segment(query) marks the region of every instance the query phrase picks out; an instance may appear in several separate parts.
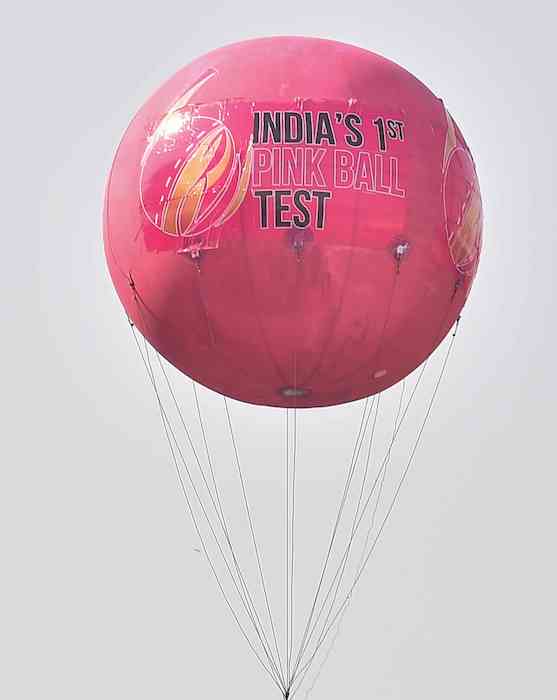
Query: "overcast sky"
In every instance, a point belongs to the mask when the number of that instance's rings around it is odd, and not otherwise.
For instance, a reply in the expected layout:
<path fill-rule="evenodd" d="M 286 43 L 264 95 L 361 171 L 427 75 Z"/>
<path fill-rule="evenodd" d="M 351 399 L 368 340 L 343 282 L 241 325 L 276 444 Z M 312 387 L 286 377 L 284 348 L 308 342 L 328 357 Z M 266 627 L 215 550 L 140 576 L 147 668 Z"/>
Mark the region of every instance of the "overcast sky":
<path fill-rule="evenodd" d="M 326 0 L 206 3 L 174 0 L 153 4 L 101 0 L 95 3 L 54 2 L 14 10 L 3 40 L 7 87 L 14 92 L 4 103 L 3 183 L 8 212 L 3 280 L 8 339 L 3 387 L 7 437 L 2 446 L 0 501 L 2 550 L 0 695 L 11 700 L 128 700 L 234 697 L 256 700 L 280 696 L 257 667 L 220 599 L 183 506 L 150 390 L 104 262 L 101 231 L 102 194 L 114 150 L 130 118 L 159 83 L 196 56 L 230 42 L 261 35 L 302 34 L 338 39 L 378 52 L 409 69 L 441 97 L 461 127 L 476 160 L 485 208 L 484 254 L 435 411 L 396 509 L 311 697 L 398 700 L 553 697 L 555 693 L 555 528 L 555 263 L 556 257 L 555 14 L 552 3 L 402 1 L 333 3 Z M 301 552 L 322 554 L 336 497 L 362 406 L 300 417 Z M 275 547 L 270 521 L 278 487 L 283 414 L 230 403 L 267 553 Z M 218 453 L 224 452 L 222 405 L 206 391 L 202 398 Z M 316 487 L 323 491 L 318 504 L 310 498 Z M 270 580 L 276 570 L 269 553 Z"/>

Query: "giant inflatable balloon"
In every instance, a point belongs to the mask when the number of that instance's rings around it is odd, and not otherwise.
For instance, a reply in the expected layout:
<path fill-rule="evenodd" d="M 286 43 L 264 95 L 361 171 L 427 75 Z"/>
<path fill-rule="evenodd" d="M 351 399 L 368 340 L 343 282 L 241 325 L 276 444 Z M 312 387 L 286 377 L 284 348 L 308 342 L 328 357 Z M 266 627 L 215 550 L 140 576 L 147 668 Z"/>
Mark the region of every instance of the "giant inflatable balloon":
<path fill-rule="evenodd" d="M 104 221 L 105 249 L 112 280 L 129 317 L 151 344 L 179 370 L 215 391 L 250 403 L 292 407 L 324 406 L 351 401 L 380 392 L 408 375 L 437 347 L 461 312 L 476 272 L 481 245 L 482 207 L 474 162 L 462 135 L 442 101 L 405 69 L 373 53 L 334 41 L 296 37 L 249 40 L 210 52 L 179 71 L 149 98 L 133 119 L 117 151 L 106 190 Z"/>

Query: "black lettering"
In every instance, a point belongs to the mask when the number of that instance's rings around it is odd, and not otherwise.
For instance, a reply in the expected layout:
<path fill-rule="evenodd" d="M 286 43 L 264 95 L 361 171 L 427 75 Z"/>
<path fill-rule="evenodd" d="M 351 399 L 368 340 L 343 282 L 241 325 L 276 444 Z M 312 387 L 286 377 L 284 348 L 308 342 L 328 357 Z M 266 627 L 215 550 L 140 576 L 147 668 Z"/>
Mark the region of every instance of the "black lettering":
<path fill-rule="evenodd" d="M 323 191 L 313 190 L 312 195 L 316 198 L 318 203 L 317 207 L 317 211 L 316 228 L 320 229 L 324 229 L 325 217 L 325 204 L 326 200 L 331 198 L 332 194 L 328 191 Z"/>
<path fill-rule="evenodd" d="M 389 119 L 387 121 L 387 131 L 389 138 L 393 139 L 397 139 L 397 135 L 396 124 L 395 120 Z"/>
<path fill-rule="evenodd" d="M 260 113 L 255 111 L 254 115 L 253 130 L 253 143 L 255 144 L 259 143 L 260 118 Z"/>
<path fill-rule="evenodd" d="M 254 196 L 258 197 L 260 201 L 260 224 L 261 228 L 268 228 L 268 208 L 267 203 L 268 199 L 272 194 L 272 190 L 257 190 L 253 192 Z"/>
<path fill-rule="evenodd" d="M 293 217 L 293 221 L 296 227 L 301 228 L 305 228 L 309 226 L 310 222 L 310 212 L 302 201 L 302 199 L 309 201 L 312 195 L 310 191 L 301 189 L 294 192 L 294 203 L 301 215 L 295 214 Z"/>
<path fill-rule="evenodd" d="M 306 137 L 306 144 L 313 144 L 313 129 L 312 112 L 305 112 Z"/>
<path fill-rule="evenodd" d="M 386 141 L 384 121 L 380 116 L 373 121 L 373 125 L 375 125 L 377 129 L 378 134 L 379 148 L 380 151 L 386 151 Z"/>
<path fill-rule="evenodd" d="M 359 115 L 350 113 L 345 116 L 345 126 L 351 132 L 345 136 L 345 141 L 347 145 L 354 147 L 361 147 L 363 143 L 363 136 L 361 132 L 358 128 L 362 123 L 362 119 Z"/>
<path fill-rule="evenodd" d="M 303 139 L 303 120 L 301 114 L 296 112 L 284 112 L 284 143 L 300 143 Z M 293 135 L 293 127 L 295 132 Z"/>
<path fill-rule="evenodd" d="M 336 145 L 335 137 L 329 114 L 325 112 L 319 112 L 317 118 L 316 133 L 315 142 L 318 146 L 323 141 L 327 142 L 332 146 Z"/>
<path fill-rule="evenodd" d="M 273 114 L 269 112 L 263 112 L 263 118 L 262 141 L 264 143 L 268 143 L 271 135 L 274 143 L 279 143 L 281 139 L 280 117 L 282 113 L 276 112 Z"/>
<path fill-rule="evenodd" d="M 275 228 L 291 228 L 291 222 L 283 220 L 282 215 L 283 212 L 288 212 L 290 209 L 290 205 L 282 203 L 282 197 L 285 196 L 291 195 L 291 190 L 275 190 Z"/>

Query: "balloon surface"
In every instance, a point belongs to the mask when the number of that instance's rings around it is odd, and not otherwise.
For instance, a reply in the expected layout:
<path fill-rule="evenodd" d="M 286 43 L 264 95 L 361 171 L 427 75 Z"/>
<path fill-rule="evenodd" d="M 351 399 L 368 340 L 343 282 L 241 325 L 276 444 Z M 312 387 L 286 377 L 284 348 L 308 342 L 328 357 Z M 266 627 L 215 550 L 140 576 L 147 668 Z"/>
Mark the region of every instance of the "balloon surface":
<path fill-rule="evenodd" d="M 403 68 L 373 53 L 339 42 L 301 37 L 279 37 L 252 40 L 218 49 L 192 62 L 167 81 L 135 115 L 118 149 L 107 185 L 104 218 L 105 251 L 112 279 L 128 315 L 154 347 L 182 372 L 222 394 L 255 404 L 306 407 L 338 404 L 380 392 L 409 374 L 435 349 L 458 317 L 476 273 L 481 246 L 482 206 L 474 163 L 462 135 L 440 99 Z"/>

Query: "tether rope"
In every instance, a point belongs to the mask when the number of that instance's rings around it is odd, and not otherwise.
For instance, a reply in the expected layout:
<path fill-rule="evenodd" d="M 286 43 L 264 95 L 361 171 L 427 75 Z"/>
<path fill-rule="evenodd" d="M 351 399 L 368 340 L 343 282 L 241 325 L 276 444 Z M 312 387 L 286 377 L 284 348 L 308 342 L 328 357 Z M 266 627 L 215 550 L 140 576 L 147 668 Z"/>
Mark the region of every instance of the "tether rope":
<path fill-rule="evenodd" d="M 244 579 L 237 559 L 225 526 L 216 513 L 217 517 L 229 546 L 242 591 L 238 588 L 238 584 L 232 572 L 227 558 L 224 553 L 219 539 L 216 534 L 212 523 L 191 474 L 161 400 L 156 384 L 155 375 L 151 365 L 147 341 L 143 338 L 150 377 L 155 389 L 160 408 L 164 413 L 181 459 L 195 495 L 214 540 L 245 611 L 252 624 L 266 656 L 282 686 L 284 686 L 283 674 L 279 671 L 258 613 L 247 585 Z M 187 434 L 189 434 L 179 406 L 161 361 L 159 353 L 155 351 L 161 370 L 166 378 L 168 387 Z M 190 437 L 189 439 L 206 487 L 215 508 L 211 492 L 208 486 L 200 463 Z M 134 288 L 137 306 L 145 327 L 148 328 L 148 324 L 143 312 L 142 306 Z M 135 328 L 132 324 L 132 330 L 135 338 Z M 236 448 L 234 436 L 232 436 L 234 447 Z"/>
<path fill-rule="evenodd" d="M 197 535 L 210 568 L 223 598 L 239 630 L 261 666 L 270 677 L 279 690 L 283 692 L 282 684 L 271 668 L 264 662 L 244 628 L 226 593 L 207 548 L 206 542 L 201 532 L 178 462 L 177 453 L 179 453 L 195 493 L 196 488 L 184 459 L 170 421 L 164 408 L 156 382 L 155 375 L 152 366 L 146 341 L 144 339 L 145 347 L 145 356 L 141 348 L 133 324 L 130 323 L 134 340 L 155 394 L 163 426 L 164 433 L 170 450 L 178 481 Z M 265 657 L 268 653 L 260 639 Z M 204 510 L 202 503 L 200 503 L 202 510 Z"/>
<path fill-rule="evenodd" d="M 291 663 L 293 643 L 294 619 L 294 574 L 295 552 L 295 508 L 296 500 L 295 496 L 296 476 L 296 462 L 297 440 L 297 409 L 294 407 L 293 420 L 293 432 L 292 485 L 292 506 L 291 513 L 292 515 L 290 533 L 291 533 L 291 542 L 290 591 L 290 630 L 291 628 L 289 655 L 289 668 Z"/>
<path fill-rule="evenodd" d="M 217 503 L 208 484 L 206 476 L 201 464 L 190 433 L 185 422 L 181 408 L 177 400 L 172 386 L 159 354 L 156 353 L 159 366 L 164 377 L 175 407 L 193 453 L 204 484 L 209 496 L 230 551 L 240 584 L 249 603 L 249 607 L 253 615 L 252 622 L 255 626 L 255 619 L 260 629 L 264 636 L 263 627 L 258 613 L 248 588 L 236 554 L 234 549 L 223 510 L 209 453 L 205 435 L 204 440 L 216 495 Z M 265 641 L 268 646 L 268 641 L 265 636 Z M 195 395 L 197 399 L 197 393 L 195 390 Z M 245 611 L 249 614 L 248 610 Z"/>
<path fill-rule="evenodd" d="M 318 640 L 316 648 L 309 659 L 298 671 L 290 683 L 291 687 L 295 683 L 289 698 L 293 698 L 299 689 L 314 659 L 337 619 L 351 599 L 352 594 L 362 575 L 374 551 L 378 541 L 396 504 L 402 487 L 406 479 L 428 420 L 451 354 L 457 333 L 459 322 L 458 318 L 438 376 L 424 416 L 406 464 L 398 483 L 391 501 L 378 530 L 359 570 L 348 592 L 334 616 Z M 395 432 L 395 438 L 398 431 L 398 428 Z"/>
<path fill-rule="evenodd" d="M 393 434 L 385 455 L 367 497 L 358 519 L 355 530 L 357 532 L 374 493 L 378 480 L 387 461 L 390 457 L 390 453 L 395 440 L 402 425 L 424 375 L 427 364 L 427 360 L 422 366 L 419 374 L 410 396 L 406 404 L 403 414 L 397 427 Z M 297 671 L 300 661 L 308 646 L 307 640 L 303 649 L 301 647 L 298 657 L 298 662 L 295 671 Z M 327 593 L 327 598 L 339 572 L 341 564 L 339 566 Z"/>
<path fill-rule="evenodd" d="M 260 628 L 262 629 L 262 624 L 256 608 L 240 568 L 238 559 L 234 551 L 230 535 L 226 524 L 226 520 L 220 496 L 213 465 L 209 450 L 207 437 L 201 410 L 195 382 L 192 379 L 192 384 L 198 419 L 200 425 L 207 458 L 215 491 L 217 501 L 221 514 L 222 521 L 226 530 L 225 535 L 231 551 L 232 556 L 244 589 L 252 608 Z M 281 658 L 277 643 L 276 635 L 274 638 L 280 672 L 281 681 L 284 686 L 284 672 Z M 267 639 L 267 645 L 269 644 Z"/>
<path fill-rule="evenodd" d="M 387 454 L 373 482 L 361 513 L 360 512 L 360 507 L 369 468 L 369 461 L 370 454 L 368 450 L 368 460 L 366 460 L 366 469 L 363 480 L 357 507 L 354 516 L 351 533 L 345 550 L 326 595 L 305 646 L 307 648 L 324 610 L 336 580 L 335 590 L 323 627 L 326 626 L 334 607 L 346 568 L 353 543 L 355 539 L 369 502 L 372 497 L 379 481 L 378 497 L 376 500 L 376 508 L 377 508 L 386 473 L 386 468 L 390 459 L 391 451 L 403 401 L 405 384 L 403 381 L 397 412 L 394 423 L 393 433 L 393 437 L 387 451 Z M 372 517 L 372 522 L 374 522 L 375 512 Z"/>
<path fill-rule="evenodd" d="M 232 424 L 227 398 L 223 396 L 227 419 L 229 429 L 238 473 L 241 485 L 243 499 L 257 562 L 261 584 L 275 645 L 278 653 L 278 643 L 266 585 L 265 580 L 259 547 L 257 542 L 253 520 L 250 507 L 243 473 L 241 465 L 235 436 Z"/>
<path fill-rule="evenodd" d="M 369 443 L 366 461 L 366 467 L 354 520 L 349 546 L 351 548 L 355 535 L 355 526 L 360 507 L 369 470 L 373 441 L 378 414 L 381 395 L 379 393 L 374 419 L 374 423 Z M 348 603 L 339 618 L 335 634 L 310 686 L 306 692 L 306 698 L 308 698 L 320 677 L 325 665 L 333 650 L 337 639 L 340 633 L 342 622 L 345 614 L 348 608 Z M 380 483 L 370 526 L 366 535 L 359 562 L 357 567 L 361 566 L 366 551 L 368 546 L 369 538 L 374 526 L 377 511 L 381 497 L 386 474 L 386 468 L 384 468 Z M 403 380 L 397 411 L 395 418 L 393 430 L 396 430 L 402 407 L 406 384 L 406 380 Z M 340 578 L 324 625 L 326 625 L 337 597 L 340 586 Z M 346 567 L 346 563 L 348 559 L 348 552 L 344 560 L 342 576 Z M 319 618 L 324 607 L 320 611 Z"/>
<path fill-rule="evenodd" d="M 286 460 L 285 483 L 285 587 L 285 606 L 286 610 L 285 621 L 285 649 L 286 671 L 286 685 L 287 687 L 290 674 L 289 658 L 290 636 L 290 592 L 289 581 L 290 555 L 289 551 L 290 543 L 290 536 L 289 532 L 290 524 L 290 470 L 289 466 L 290 462 L 290 440 L 289 417 L 289 408 L 286 408 Z"/>
<path fill-rule="evenodd" d="M 301 650 L 304 646 L 315 610 L 333 548 L 338 529 L 350 487 L 354 474 L 365 431 L 372 411 L 367 412 L 370 398 L 366 398 L 364 405 L 360 424 L 347 474 L 346 480 L 329 543 L 327 551 L 319 579 L 319 581 L 308 618 L 305 626 L 300 645 Z M 298 653 L 295 665 L 295 670 L 298 666 L 299 662 L 300 652 Z M 290 687 L 292 683 L 292 678 L 294 674 L 292 673 L 288 680 L 288 686 Z"/>

